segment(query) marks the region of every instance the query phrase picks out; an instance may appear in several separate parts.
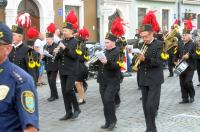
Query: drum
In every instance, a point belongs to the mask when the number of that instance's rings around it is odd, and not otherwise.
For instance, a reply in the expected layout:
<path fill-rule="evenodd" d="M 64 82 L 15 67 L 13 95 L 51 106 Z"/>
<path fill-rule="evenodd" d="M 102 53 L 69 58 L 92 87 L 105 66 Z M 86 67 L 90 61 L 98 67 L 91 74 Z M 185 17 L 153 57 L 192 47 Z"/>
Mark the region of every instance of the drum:
<path fill-rule="evenodd" d="M 188 64 L 185 60 L 181 60 L 175 67 L 174 73 L 178 75 L 178 76 L 182 74 L 180 73 L 182 73 L 186 70 L 189 65 Z"/>

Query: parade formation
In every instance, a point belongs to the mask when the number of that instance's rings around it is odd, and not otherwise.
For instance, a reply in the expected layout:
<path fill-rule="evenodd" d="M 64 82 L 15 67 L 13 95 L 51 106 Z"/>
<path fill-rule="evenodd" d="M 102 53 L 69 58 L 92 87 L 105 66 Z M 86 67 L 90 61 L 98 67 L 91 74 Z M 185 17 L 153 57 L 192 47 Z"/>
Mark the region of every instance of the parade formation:
<path fill-rule="evenodd" d="M 122 18 L 116 16 L 112 22 L 105 37 L 102 50 L 97 50 L 94 54 L 90 55 L 89 50 L 86 44 L 90 36 L 88 29 L 84 27 L 79 28 L 77 15 L 75 14 L 74 10 L 70 10 L 60 30 L 52 21 L 46 28 L 46 33 L 40 33 L 35 27 L 31 27 L 30 16 L 26 13 L 19 14 L 16 19 L 16 23 L 10 28 L 1 22 L 0 27 L 0 125 L 0 132 L 14 132 L 16 131 L 35 132 L 40 130 L 39 123 L 40 112 L 38 106 L 38 99 L 37 90 L 43 85 L 49 86 L 50 96 L 47 100 L 49 104 L 59 99 L 63 99 L 65 109 L 62 117 L 57 119 L 61 122 L 68 120 L 76 122 L 80 114 L 84 114 L 79 105 L 88 105 L 85 93 L 90 85 L 87 81 L 92 67 L 98 73 L 96 80 L 99 86 L 99 94 L 101 98 L 103 110 L 104 124 L 98 127 L 104 131 L 112 131 L 116 129 L 117 125 L 120 120 L 116 111 L 122 102 L 120 94 L 121 89 L 121 85 L 126 78 L 125 76 L 127 72 L 138 74 L 136 78 L 138 87 L 141 91 L 141 102 L 144 115 L 144 120 L 145 132 L 157 132 L 156 117 L 159 116 L 159 107 L 163 105 L 160 102 L 162 85 L 164 82 L 164 67 L 168 65 L 169 74 L 168 78 L 176 75 L 179 77 L 181 96 L 180 105 L 192 104 L 195 100 L 195 91 L 193 83 L 193 78 L 196 68 L 200 83 L 200 36 L 198 31 L 194 32 L 191 18 L 183 21 L 184 27 L 181 32 L 178 18 L 173 24 L 170 31 L 161 31 L 160 27 L 155 14 L 155 11 L 151 10 L 147 12 L 138 30 L 137 38 L 138 42 L 130 46 L 125 37 L 126 32 L 125 28 L 129 22 L 125 22 Z M 44 69 L 47 76 L 47 85 L 42 80 Z M 58 91 L 57 85 L 61 86 L 62 98 Z M 26 40 L 23 35 L 27 36 Z M 193 36 L 191 35 L 193 30 Z"/>

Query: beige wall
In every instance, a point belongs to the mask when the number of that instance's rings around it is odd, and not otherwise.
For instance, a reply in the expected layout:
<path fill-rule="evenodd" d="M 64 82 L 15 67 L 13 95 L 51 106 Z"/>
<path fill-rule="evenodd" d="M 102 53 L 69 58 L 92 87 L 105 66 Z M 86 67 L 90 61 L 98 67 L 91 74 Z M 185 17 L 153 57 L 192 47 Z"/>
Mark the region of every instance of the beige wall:
<path fill-rule="evenodd" d="M 5 14 L 4 9 L 0 9 L 0 20 L 1 22 L 5 22 Z"/>
<path fill-rule="evenodd" d="M 84 26 L 89 30 L 90 34 L 89 41 L 97 41 L 97 14 L 96 16 L 97 12 L 96 14 L 97 10 L 96 5 L 96 0 L 84 0 Z"/>
<path fill-rule="evenodd" d="M 54 14 L 55 12 L 54 21 L 55 23 L 59 29 L 62 29 L 63 19 L 63 17 L 58 15 L 58 9 L 63 9 L 63 0 L 53 0 L 54 4 Z"/>

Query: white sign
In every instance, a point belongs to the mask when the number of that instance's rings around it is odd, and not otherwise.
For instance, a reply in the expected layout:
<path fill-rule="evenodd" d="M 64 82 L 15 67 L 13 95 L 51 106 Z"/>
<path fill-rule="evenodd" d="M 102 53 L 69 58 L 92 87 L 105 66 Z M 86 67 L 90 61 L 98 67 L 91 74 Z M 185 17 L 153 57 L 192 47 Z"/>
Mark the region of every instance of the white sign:
<path fill-rule="evenodd" d="M 113 14 L 115 11 L 117 9 L 112 6 L 102 6 L 101 9 L 101 15 L 109 16 Z"/>

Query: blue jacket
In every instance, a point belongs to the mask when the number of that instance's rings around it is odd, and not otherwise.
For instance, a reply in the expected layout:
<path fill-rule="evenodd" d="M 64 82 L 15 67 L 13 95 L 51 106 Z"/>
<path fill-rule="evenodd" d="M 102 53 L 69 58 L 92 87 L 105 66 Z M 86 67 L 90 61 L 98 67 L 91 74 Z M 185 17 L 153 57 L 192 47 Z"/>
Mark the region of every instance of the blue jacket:
<path fill-rule="evenodd" d="M 7 59 L 3 64 L 0 64 L 0 132 L 4 132 L 23 131 L 26 127 L 27 125 L 31 125 L 38 129 L 39 127 L 38 108 L 38 104 L 36 88 L 33 81 L 32 77 L 19 67 L 12 63 Z"/>

